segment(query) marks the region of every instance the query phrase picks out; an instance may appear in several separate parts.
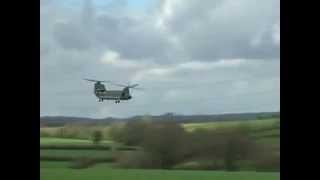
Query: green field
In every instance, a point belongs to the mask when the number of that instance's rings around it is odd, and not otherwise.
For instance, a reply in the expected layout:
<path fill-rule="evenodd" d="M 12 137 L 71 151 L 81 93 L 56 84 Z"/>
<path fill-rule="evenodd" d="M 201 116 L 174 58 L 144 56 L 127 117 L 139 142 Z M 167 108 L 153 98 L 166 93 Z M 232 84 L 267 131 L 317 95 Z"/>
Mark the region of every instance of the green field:
<path fill-rule="evenodd" d="M 112 163 L 99 163 L 87 169 L 75 169 L 69 168 L 73 161 L 44 161 L 40 161 L 40 172 L 41 180 L 54 180 L 58 179 L 65 180 L 103 180 L 107 179 L 118 180 L 175 180 L 210 180 L 214 179 L 221 180 L 279 180 L 280 177 L 279 173 L 241 171 L 237 172 L 211 171 L 177 170 L 152 170 L 120 169 L 116 169 L 112 167 Z M 267 120 L 232 121 L 201 123 L 193 123 L 183 124 L 183 127 L 188 131 L 193 131 L 197 129 L 206 129 L 231 128 L 243 125 L 250 128 L 250 135 L 255 138 L 256 142 L 266 145 L 271 152 L 269 153 L 280 153 L 280 123 L 279 119 L 271 119 Z M 40 157 L 56 157 L 81 158 L 85 157 L 92 158 L 108 158 L 113 156 L 116 151 L 110 150 L 84 149 L 40 149 Z M 90 138 L 90 133 L 93 128 L 89 126 L 90 130 L 80 130 L 80 135 L 75 138 L 40 137 L 40 143 L 42 146 L 49 145 L 63 146 L 70 145 L 79 145 L 94 146 Z M 104 131 L 104 139 L 101 143 L 106 146 L 117 147 L 121 146 L 120 144 L 112 142 L 107 136 L 108 126 L 102 126 L 98 128 Z M 60 129 L 56 127 L 54 128 L 42 128 L 40 130 L 50 134 L 54 134 Z M 110 161 L 102 161 L 106 162 Z"/>
<path fill-rule="evenodd" d="M 107 158 L 112 156 L 112 152 L 107 150 L 62 150 L 58 149 L 60 150 L 53 149 L 55 150 L 48 149 L 44 149 L 46 150 L 40 150 L 40 156 L 44 156 L 49 157 L 47 156 L 54 157 L 64 157 L 79 158 L 83 157 L 94 158 Z"/>
<path fill-rule="evenodd" d="M 278 119 L 268 119 L 266 120 L 259 120 L 237 121 L 227 121 L 219 122 L 197 123 L 193 123 L 183 124 L 183 127 L 188 131 L 193 131 L 197 129 L 209 129 L 228 128 L 232 128 L 236 127 L 240 125 L 244 127 L 249 127 L 250 129 L 250 135 L 255 138 L 258 143 L 264 144 L 271 147 L 276 151 L 280 151 L 280 120 Z"/>
<path fill-rule="evenodd" d="M 268 128 L 273 127 L 279 124 L 279 119 L 269 119 L 265 120 L 257 120 L 237 121 L 229 121 L 217 122 L 197 123 L 191 123 L 183 124 L 183 126 L 186 130 L 191 131 L 195 130 L 196 129 L 208 129 L 227 128 L 232 128 L 240 125 L 247 126 L 254 130 L 258 130 Z"/>
<path fill-rule="evenodd" d="M 77 139 L 61 138 L 43 137 L 41 138 L 40 139 L 40 144 L 43 145 L 48 145 L 59 144 L 57 145 L 64 144 L 75 144 L 77 145 L 92 144 L 92 141 L 87 139 Z M 100 143 L 104 144 L 112 144 L 112 141 L 109 141 L 105 140 Z"/>
<path fill-rule="evenodd" d="M 266 119 L 264 120 L 258 120 L 236 121 L 209 122 L 195 123 L 186 123 L 181 125 L 188 131 L 193 131 L 197 129 L 207 129 L 228 128 L 232 128 L 240 125 L 249 127 L 252 130 L 257 131 L 257 133 L 265 133 L 263 135 L 271 135 L 267 133 L 275 134 L 269 131 L 264 130 L 272 128 L 275 132 L 278 128 L 278 136 L 279 132 L 280 123 L 279 119 Z M 74 133 L 76 140 L 72 139 L 57 139 L 53 138 L 43 139 L 43 143 L 49 143 L 47 144 L 57 143 L 61 144 L 62 143 L 66 143 L 70 142 L 75 141 L 74 143 L 90 143 L 91 135 L 93 131 L 98 129 L 102 131 L 103 135 L 104 142 L 109 142 L 106 140 L 110 140 L 109 134 L 109 126 L 105 125 L 97 126 L 93 126 L 87 127 L 78 125 L 70 126 L 64 128 L 70 133 Z M 44 127 L 39 130 L 50 137 L 56 137 L 61 127 Z M 258 131 L 263 130 L 260 132 Z"/>
<path fill-rule="evenodd" d="M 63 168 L 67 168 L 70 164 L 70 162 L 66 161 L 40 161 L 40 166 L 41 170 L 44 169 L 51 168 L 49 169 L 59 168 L 57 169 L 61 168 L 59 169 Z"/>
<path fill-rule="evenodd" d="M 94 130 L 101 130 L 103 134 L 103 138 L 105 139 L 109 139 L 108 134 L 109 126 L 105 125 L 98 126 L 96 125 L 85 126 L 83 125 L 68 125 L 64 127 L 66 129 L 77 137 L 77 139 L 90 139 L 91 136 Z M 60 134 L 61 135 L 59 132 L 61 131 L 62 127 L 43 127 L 40 129 L 40 133 L 42 134 L 46 134 L 46 136 L 51 137 L 55 137 Z"/>
<path fill-rule="evenodd" d="M 49 162 L 44 162 L 41 164 L 40 175 L 41 180 L 54 180 L 59 179 L 64 180 L 211 180 L 215 179 L 220 180 L 279 180 L 280 178 L 279 173 L 268 173 L 246 172 L 234 172 L 212 171 L 191 171 L 169 170 L 130 170 L 112 169 L 109 164 L 100 164 L 95 166 L 91 168 L 79 170 L 67 168 L 68 164 L 59 162 L 55 163 Z"/>
<path fill-rule="evenodd" d="M 266 130 L 266 131 L 255 132 L 254 136 L 258 138 L 271 137 L 280 137 L 280 130 L 279 128 L 275 128 L 275 129 Z"/>

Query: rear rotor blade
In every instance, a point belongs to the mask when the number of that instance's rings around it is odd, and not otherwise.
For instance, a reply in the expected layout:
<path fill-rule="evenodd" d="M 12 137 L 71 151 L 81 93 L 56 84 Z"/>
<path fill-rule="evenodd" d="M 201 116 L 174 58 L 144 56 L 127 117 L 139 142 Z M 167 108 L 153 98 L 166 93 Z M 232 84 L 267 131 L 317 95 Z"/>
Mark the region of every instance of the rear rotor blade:
<path fill-rule="evenodd" d="M 144 90 L 144 88 L 133 88 L 131 89 L 138 90 Z"/>
<path fill-rule="evenodd" d="M 121 84 L 110 82 L 108 82 L 109 84 L 122 87 L 127 87 L 129 86 Z"/>
<path fill-rule="evenodd" d="M 138 88 L 136 87 L 140 85 L 138 84 L 134 84 L 126 87 L 137 90 L 145 90 L 142 88 Z"/>
<path fill-rule="evenodd" d="M 127 86 L 130 88 L 134 88 L 140 84 L 134 84 L 132 85 Z"/>
<path fill-rule="evenodd" d="M 138 85 L 139 84 L 135 84 L 130 87 L 129 88 L 136 90 L 144 90 L 146 89 L 137 87 Z"/>

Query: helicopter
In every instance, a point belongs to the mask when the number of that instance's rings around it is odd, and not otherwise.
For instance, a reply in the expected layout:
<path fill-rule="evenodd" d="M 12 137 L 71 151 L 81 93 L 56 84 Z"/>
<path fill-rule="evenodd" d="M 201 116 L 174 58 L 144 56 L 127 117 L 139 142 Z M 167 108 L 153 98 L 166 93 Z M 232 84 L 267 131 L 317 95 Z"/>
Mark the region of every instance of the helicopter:
<path fill-rule="evenodd" d="M 97 97 L 99 102 L 101 102 L 104 100 L 115 100 L 115 104 L 120 103 L 121 100 L 128 100 L 132 99 L 129 89 L 142 89 L 140 88 L 135 88 L 139 85 L 137 84 L 130 85 L 128 82 L 128 85 L 126 85 L 114 83 L 110 81 L 103 81 L 91 79 L 83 79 L 91 82 L 95 82 L 94 87 L 94 93 L 96 97 Z M 123 87 L 123 89 L 121 90 L 108 90 L 106 89 L 104 84 L 102 83 L 108 83 L 117 86 Z"/>

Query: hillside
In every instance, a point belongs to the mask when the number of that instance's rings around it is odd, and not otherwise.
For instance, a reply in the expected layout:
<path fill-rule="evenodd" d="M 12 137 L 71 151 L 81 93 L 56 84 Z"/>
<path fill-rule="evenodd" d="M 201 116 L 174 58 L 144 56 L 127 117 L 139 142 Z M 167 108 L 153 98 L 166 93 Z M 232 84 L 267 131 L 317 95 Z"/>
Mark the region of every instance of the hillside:
<path fill-rule="evenodd" d="M 101 124 L 109 124 L 115 122 L 124 122 L 143 119 L 147 118 L 148 119 L 156 121 L 166 120 L 170 120 L 175 121 L 181 123 L 207 122 L 224 121 L 233 121 L 238 120 L 236 121 L 242 120 L 263 119 L 276 118 L 280 117 L 280 112 L 259 112 L 255 113 L 230 113 L 226 114 L 204 115 L 181 115 L 170 113 L 165 114 L 157 116 L 137 116 L 126 118 L 115 118 L 111 117 L 100 119 L 89 118 L 81 117 L 77 117 L 55 116 L 46 116 L 40 117 L 40 126 L 60 126 L 71 123 L 94 125 Z"/>

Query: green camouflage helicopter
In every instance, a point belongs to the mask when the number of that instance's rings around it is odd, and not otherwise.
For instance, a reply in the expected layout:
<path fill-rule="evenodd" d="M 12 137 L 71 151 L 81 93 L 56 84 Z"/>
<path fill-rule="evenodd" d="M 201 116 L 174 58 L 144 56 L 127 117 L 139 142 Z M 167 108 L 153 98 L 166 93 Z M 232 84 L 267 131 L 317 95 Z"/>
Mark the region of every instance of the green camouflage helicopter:
<path fill-rule="evenodd" d="M 94 93 L 96 97 L 97 97 L 99 102 L 101 102 L 104 100 L 115 100 L 115 103 L 120 103 L 121 100 L 128 100 L 132 99 L 129 89 L 136 89 L 141 90 L 141 88 L 135 88 L 139 85 L 137 84 L 129 85 L 131 84 L 126 85 L 114 83 L 110 81 L 102 81 L 90 79 L 83 79 L 91 82 L 95 82 L 94 87 Z M 108 90 L 106 89 L 104 84 L 102 84 L 103 82 L 106 83 L 108 83 L 112 85 L 123 87 L 123 89 L 121 90 Z"/>

